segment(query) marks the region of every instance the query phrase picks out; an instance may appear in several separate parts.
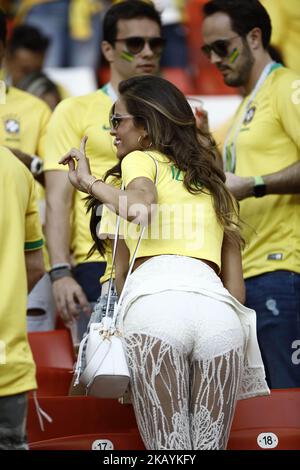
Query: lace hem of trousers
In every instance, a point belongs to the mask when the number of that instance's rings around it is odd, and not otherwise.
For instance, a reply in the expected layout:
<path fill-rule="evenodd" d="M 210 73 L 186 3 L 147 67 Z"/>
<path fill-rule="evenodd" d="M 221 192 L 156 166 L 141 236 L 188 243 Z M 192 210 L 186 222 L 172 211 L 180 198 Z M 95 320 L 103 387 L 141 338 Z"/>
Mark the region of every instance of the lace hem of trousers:
<path fill-rule="evenodd" d="M 137 333 L 126 337 L 126 348 L 131 375 L 133 404 L 139 429 L 146 448 L 153 450 L 214 450 L 226 448 L 235 408 L 243 365 L 243 347 L 238 347 L 222 355 L 209 360 L 191 360 L 188 356 L 181 354 L 169 344 L 157 338 Z"/>

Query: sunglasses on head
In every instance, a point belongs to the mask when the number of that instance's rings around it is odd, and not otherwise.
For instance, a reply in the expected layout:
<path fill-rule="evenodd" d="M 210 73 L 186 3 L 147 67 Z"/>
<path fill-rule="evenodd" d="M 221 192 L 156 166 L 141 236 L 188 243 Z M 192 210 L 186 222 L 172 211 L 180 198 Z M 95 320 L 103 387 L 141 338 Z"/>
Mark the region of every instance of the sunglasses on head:
<path fill-rule="evenodd" d="M 204 44 L 201 49 L 204 54 L 209 58 L 210 58 L 211 54 L 212 51 L 221 58 L 226 58 L 229 54 L 229 47 L 231 43 L 231 41 L 237 37 L 240 37 L 237 35 L 233 37 L 228 39 L 220 39 L 215 41 L 210 44 Z"/>
<path fill-rule="evenodd" d="M 109 119 L 110 120 L 111 128 L 114 130 L 116 130 L 119 126 L 122 121 L 122 120 L 130 118 L 134 118 L 134 116 L 128 114 L 122 115 L 118 115 L 112 114 Z"/>
<path fill-rule="evenodd" d="M 154 54 L 159 55 L 162 51 L 165 44 L 165 39 L 161 37 L 155 37 L 147 38 L 136 36 L 132 37 L 115 39 L 115 42 L 124 42 L 126 46 L 128 52 L 135 55 L 141 52 L 144 48 L 146 43 L 147 43 Z"/>

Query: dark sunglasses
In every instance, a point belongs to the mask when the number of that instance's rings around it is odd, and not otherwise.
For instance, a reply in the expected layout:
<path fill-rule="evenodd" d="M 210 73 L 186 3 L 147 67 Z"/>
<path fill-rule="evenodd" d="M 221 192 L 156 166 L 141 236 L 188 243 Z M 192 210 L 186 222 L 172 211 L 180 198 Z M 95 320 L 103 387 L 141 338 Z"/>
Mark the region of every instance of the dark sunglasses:
<path fill-rule="evenodd" d="M 141 52 L 144 49 L 146 42 L 149 46 L 155 55 L 159 55 L 162 51 L 165 44 L 165 39 L 161 37 L 155 37 L 147 38 L 136 36 L 132 37 L 115 39 L 115 42 L 124 42 L 126 46 L 128 52 L 135 55 Z"/>
<path fill-rule="evenodd" d="M 210 44 L 204 44 L 201 48 L 202 51 L 209 59 L 212 51 L 221 58 L 226 58 L 229 54 L 229 47 L 231 43 L 231 41 L 237 37 L 240 37 L 237 35 L 233 37 L 228 39 L 221 39 L 217 40 Z"/>
<path fill-rule="evenodd" d="M 114 114 L 110 116 L 109 121 L 110 119 L 111 128 L 114 130 L 116 130 L 119 126 L 123 119 L 133 118 L 134 116 L 128 114 L 126 115 L 116 115 Z"/>

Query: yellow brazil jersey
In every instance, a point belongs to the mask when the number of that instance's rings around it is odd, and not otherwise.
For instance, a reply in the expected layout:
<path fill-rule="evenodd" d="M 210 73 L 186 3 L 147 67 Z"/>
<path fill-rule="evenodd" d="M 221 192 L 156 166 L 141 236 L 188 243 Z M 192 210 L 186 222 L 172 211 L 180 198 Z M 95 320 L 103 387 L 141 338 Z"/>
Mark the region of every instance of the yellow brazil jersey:
<path fill-rule="evenodd" d="M 133 151 L 122 160 L 122 179 L 126 188 L 132 180 L 138 177 L 147 177 L 154 182 L 156 177 L 156 166 L 153 159 L 157 161 L 157 182 L 158 202 L 151 223 L 146 229 L 136 257 L 151 256 L 163 254 L 175 254 L 205 259 L 213 262 L 221 269 L 221 250 L 223 238 L 223 230 L 218 221 L 214 210 L 212 196 L 207 192 L 194 195 L 187 191 L 183 184 L 183 175 L 166 156 L 158 152 L 152 152 Z M 131 258 L 136 245 L 140 229 L 136 223 L 126 223 L 120 232 L 124 237 L 130 252 Z"/>
<path fill-rule="evenodd" d="M 217 127 L 213 130 L 211 132 L 214 139 L 219 150 L 221 155 L 222 155 L 222 149 L 224 145 L 226 138 L 227 135 L 232 125 L 233 121 L 233 117 L 232 116 L 223 122 Z"/>
<path fill-rule="evenodd" d="M 51 113 L 50 109 L 44 101 L 26 92 L 13 87 L 9 87 L 6 96 L 6 103 L 0 106 L 0 118 L 1 122 L 0 129 L 0 143 L 4 146 L 20 150 L 31 155 L 37 155 L 43 158 L 45 149 L 45 141 L 46 129 Z"/>
<path fill-rule="evenodd" d="M 102 178 L 106 171 L 117 163 L 117 160 L 112 138 L 110 134 L 109 113 L 112 103 L 111 98 L 101 90 L 99 90 L 88 95 L 68 98 L 61 102 L 55 110 L 50 121 L 47 133 L 47 146 L 45 160 L 45 171 L 57 170 L 68 171 L 67 167 L 60 165 L 57 161 L 73 147 L 78 148 L 84 135 L 88 136 L 86 147 L 86 153 L 89 159 L 92 174 L 98 178 Z M 98 261 L 102 258 L 96 254 L 87 260 L 86 257 L 93 243 L 89 229 L 89 217 L 86 213 L 85 200 L 86 194 L 75 190 L 71 224 L 72 228 L 71 235 L 71 248 L 76 264 L 88 261 Z"/>
<path fill-rule="evenodd" d="M 26 92 L 13 87 L 9 87 L 6 96 L 6 103 L 0 106 L 0 144 L 10 148 L 20 150 L 30 155 L 37 155 L 43 159 L 45 151 L 45 142 L 46 130 L 51 114 L 50 109 L 46 103 L 40 99 Z M 44 221 L 44 213 L 45 209 L 44 198 L 44 188 L 36 181 L 37 192 L 42 224 Z M 48 255 L 44 247 L 44 258 L 47 269 L 48 267 Z"/>
<path fill-rule="evenodd" d="M 43 243 L 36 200 L 34 179 L 24 165 L 4 147 L 0 147 L 0 290 L 1 294 L 0 311 L 0 396 L 12 395 L 36 388 L 35 373 L 35 368 L 30 348 L 27 340 L 26 323 L 27 283 L 24 250 L 40 249 Z"/>
<path fill-rule="evenodd" d="M 300 5 L 299 0 L 261 0 L 261 2 L 267 10 L 271 18 L 272 26 L 271 44 L 278 48 L 282 53 L 285 65 L 300 74 Z"/>
<path fill-rule="evenodd" d="M 103 275 L 100 279 L 100 283 L 102 284 L 110 279 L 112 267 L 112 243 L 113 243 L 116 226 L 116 214 L 109 210 L 104 204 L 103 206 L 102 214 L 100 224 L 98 230 L 98 237 L 103 240 L 105 240 L 106 245 L 105 246 L 105 250 L 106 267 L 105 271 Z"/>
<path fill-rule="evenodd" d="M 276 67 L 269 75 L 258 92 L 246 116 L 237 138 L 236 145 L 236 163 L 235 174 L 244 177 L 264 175 L 277 172 L 299 161 L 300 157 L 300 134 L 299 130 L 300 114 L 300 95 L 299 91 L 300 77 L 290 70 L 283 67 Z M 245 278 L 277 270 L 288 270 L 300 272 L 300 194 L 292 195 L 267 195 L 261 198 L 250 197 L 240 202 L 240 217 L 245 223 L 244 234 L 246 245 L 243 255 L 243 266 Z M 235 117 L 235 123 L 240 121 L 245 111 L 249 97 L 245 97 Z M 229 135 L 228 143 L 232 143 L 234 132 L 234 125 Z"/>
<path fill-rule="evenodd" d="M 112 266 L 112 251 L 110 247 L 111 246 L 108 246 L 105 253 L 106 267 L 105 271 L 103 275 L 100 279 L 100 283 L 102 284 L 110 279 Z M 113 277 L 114 279 L 114 275 L 113 273 Z"/>

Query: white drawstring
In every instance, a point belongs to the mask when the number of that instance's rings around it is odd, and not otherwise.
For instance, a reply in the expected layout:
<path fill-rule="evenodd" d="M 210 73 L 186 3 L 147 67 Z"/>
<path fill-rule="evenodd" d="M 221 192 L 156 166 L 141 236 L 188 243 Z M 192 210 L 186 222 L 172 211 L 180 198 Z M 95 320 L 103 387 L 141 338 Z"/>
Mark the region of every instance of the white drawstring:
<path fill-rule="evenodd" d="M 52 423 L 53 420 L 52 419 L 40 406 L 37 398 L 37 394 L 35 390 L 33 393 L 33 397 L 35 405 L 38 418 L 40 426 L 42 431 L 44 431 L 44 427 L 43 418 L 44 418 L 50 423 Z"/>

